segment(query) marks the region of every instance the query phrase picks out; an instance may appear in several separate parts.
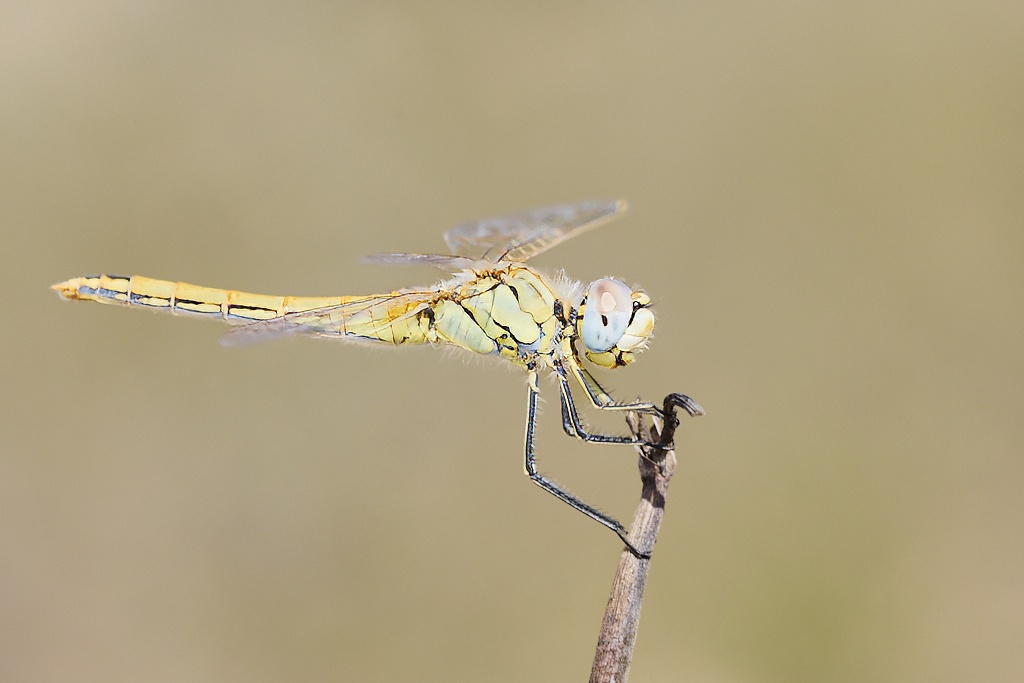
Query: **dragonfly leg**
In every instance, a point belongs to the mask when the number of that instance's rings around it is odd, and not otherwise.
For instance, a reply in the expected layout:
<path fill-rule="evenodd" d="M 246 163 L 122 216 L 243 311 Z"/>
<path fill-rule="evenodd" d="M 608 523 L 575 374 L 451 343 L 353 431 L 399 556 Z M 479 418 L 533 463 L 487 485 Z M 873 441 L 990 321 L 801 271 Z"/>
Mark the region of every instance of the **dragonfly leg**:
<path fill-rule="evenodd" d="M 621 403 L 614 400 L 601 386 L 593 376 L 573 358 L 567 358 L 566 361 L 576 380 L 584 389 L 593 406 L 598 409 L 620 411 L 624 410 L 655 415 L 667 422 L 675 420 L 674 408 L 683 408 L 691 417 L 705 414 L 703 408 L 687 395 L 675 393 L 665 397 L 664 408 L 659 408 L 656 404 L 640 401 Z M 646 444 L 653 445 L 661 449 L 670 450 L 675 448 L 670 437 L 662 444 Z M 562 383 L 568 384 L 563 372 L 558 374 Z M 674 427 L 667 432 L 669 437 L 674 434 Z M 570 395 L 569 402 L 572 405 Z"/>
<path fill-rule="evenodd" d="M 534 445 L 538 395 L 536 370 L 531 368 L 530 373 L 528 405 L 528 415 L 525 439 L 525 471 L 533 482 L 573 508 L 610 529 L 625 543 L 630 552 L 642 559 L 650 559 L 650 553 L 644 553 L 632 545 L 627 538 L 627 530 L 621 523 L 571 494 L 553 481 L 542 476 L 537 469 Z"/>
<path fill-rule="evenodd" d="M 591 433 L 584 428 L 575 404 L 564 368 L 560 365 L 555 365 L 555 370 L 558 376 L 560 392 L 563 429 L 569 435 L 588 442 L 633 445 L 644 445 L 657 448 L 657 444 L 652 444 L 638 438 L 622 436 Z"/>
<path fill-rule="evenodd" d="M 603 410 L 631 411 L 663 417 L 663 412 L 658 406 L 650 402 L 641 401 L 625 402 L 616 402 L 591 374 L 574 359 L 568 358 L 566 360 L 574 377 L 586 393 L 591 403 L 595 408 Z"/>

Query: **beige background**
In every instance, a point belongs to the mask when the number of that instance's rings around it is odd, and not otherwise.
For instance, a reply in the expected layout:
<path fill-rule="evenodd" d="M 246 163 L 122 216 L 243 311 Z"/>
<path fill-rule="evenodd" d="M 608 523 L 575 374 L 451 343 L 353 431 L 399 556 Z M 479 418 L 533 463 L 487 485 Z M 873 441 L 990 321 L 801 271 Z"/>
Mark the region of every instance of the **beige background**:
<path fill-rule="evenodd" d="M 481 9 L 478 3 L 212 3 L 86 1 L 5 3 L 0 13 L 0 212 L 3 304 L 0 334 L 0 679 L 10 681 L 583 681 L 620 546 L 612 535 L 533 487 L 520 471 L 526 390 L 520 374 L 422 349 L 382 352 L 305 340 L 231 352 L 218 347 L 218 325 L 58 301 L 48 284 L 89 272 L 132 273 L 270 293 L 364 293 L 430 281 L 433 272 L 360 266 L 360 254 L 391 250 L 440 250 L 442 230 L 466 219 L 592 196 L 629 198 L 628 217 L 538 258 L 537 265 L 587 280 L 613 273 L 648 288 L 660 317 L 653 346 L 634 367 L 604 375 L 623 397 L 685 391 L 704 403 L 708 417 L 684 424 L 680 463 L 651 576 L 633 672 L 635 681 L 1020 681 L 1024 675 L 1024 420 L 1021 416 L 1024 248 L 1024 6 L 1020 2 L 796 3 L 539 3 Z M 559 433 L 551 385 L 541 443 L 545 469 L 598 505 L 628 518 L 639 488 L 631 450 L 574 444 Z"/>

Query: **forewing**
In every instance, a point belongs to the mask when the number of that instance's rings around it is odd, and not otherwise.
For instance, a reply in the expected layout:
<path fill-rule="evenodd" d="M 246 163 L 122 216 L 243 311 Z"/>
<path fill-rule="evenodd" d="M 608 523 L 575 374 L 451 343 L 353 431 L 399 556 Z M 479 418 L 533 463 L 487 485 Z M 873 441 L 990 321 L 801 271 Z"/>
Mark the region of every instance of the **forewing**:
<path fill-rule="evenodd" d="M 516 215 L 486 219 L 458 226 L 445 233 L 446 243 L 452 253 L 481 260 L 522 262 L 564 241 L 615 218 L 625 212 L 627 206 L 624 200 L 591 200 L 573 204 L 569 204 L 533 209 Z"/>
<path fill-rule="evenodd" d="M 433 254 L 401 253 L 379 253 L 365 256 L 361 259 L 363 263 L 383 265 L 426 265 L 435 267 L 448 272 L 456 273 L 470 268 L 477 262 L 473 259 L 464 256 Z"/>
<path fill-rule="evenodd" d="M 346 336 L 345 321 L 375 306 L 385 305 L 391 308 L 409 307 L 400 315 L 389 321 L 387 325 L 393 325 L 416 314 L 436 298 L 437 291 L 402 291 L 392 294 L 362 298 L 339 305 L 288 313 L 278 317 L 246 324 L 233 328 L 222 336 L 220 344 L 231 347 L 251 345 L 294 335 L 327 336 L 349 341 L 366 341 L 366 337 Z"/>

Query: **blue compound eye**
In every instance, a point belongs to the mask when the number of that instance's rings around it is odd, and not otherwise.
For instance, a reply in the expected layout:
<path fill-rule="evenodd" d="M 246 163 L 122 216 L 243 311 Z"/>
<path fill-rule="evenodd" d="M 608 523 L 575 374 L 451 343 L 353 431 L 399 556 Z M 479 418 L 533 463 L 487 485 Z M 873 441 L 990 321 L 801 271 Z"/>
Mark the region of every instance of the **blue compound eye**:
<path fill-rule="evenodd" d="M 629 324 L 633 311 L 632 290 L 622 282 L 611 278 L 604 278 L 591 283 L 588 293 L 580 333 L 584 344 L 590 352 L 601 353 L 612 349 L 623 336 Z"/>

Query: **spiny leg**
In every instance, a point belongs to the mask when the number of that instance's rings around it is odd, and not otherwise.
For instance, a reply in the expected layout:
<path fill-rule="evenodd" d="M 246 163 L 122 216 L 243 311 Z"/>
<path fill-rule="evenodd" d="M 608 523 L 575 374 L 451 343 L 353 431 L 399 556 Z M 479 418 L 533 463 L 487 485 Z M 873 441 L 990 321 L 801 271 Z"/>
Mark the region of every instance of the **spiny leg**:
<path fill-rule="evenodd" d="M 616 402 L 588 371 L 574 358 L 565 359 L 578 383 L 583 387 L 593 406 L 598 409 L 619 411 L 627 410 L 654 415 L 668 422 L 669 417 L 674 417 L 674 407 L 682 408 L 691 416 L 703 415 L 705 410 L 690 397 L 683 394 L 674 393 L 666 397 L 663 409 L 650 402 L 637 401 L 626 403 Z M 646 444 L 670 451 L 674 447 L 670 437 L 659 444 Z M 674 428 L 669 430 L 667 436 L 671 437 L 674 433 Z"/>
<path fill-rule="evenodd" d="M 653 415 L 662 416 L 662 410 L 655 404 L 643 401 L 625 402 L 616 402 L 588 371 L 574 358 L 565 358 L 574 377 L 585 391 L 592 405 L 596 408 L 604 410 L 631 411 Z"/>
<path fill-rule="evenodd" d="M 535 450 L 534 445 L 537 408 L 537 398 L 539 394 L 536 367 L 530 366 L 528 397 L 528 415 L 525 439 L 525 471 L 533 482 L 573 508 L 610 529 L 622 540 L 633 554 L 642 559 L 650 559 L 650 553 L 643 553 L 633 546 L 627 538 L 627 531 L 621 523 L 579 499 L 539 473 L 536 466 Z"/>
<path fill-rule="evenodd" d="M 588 442 L 634 445 L 658 446 L 636 438 L 617 435 L 611 435 L 591 433 L 584 428 L 575 404 L 565 370 L 560 364 L 556 364 L 555 369 L 559 382 L 563 429 L 569 435 Z"/>

